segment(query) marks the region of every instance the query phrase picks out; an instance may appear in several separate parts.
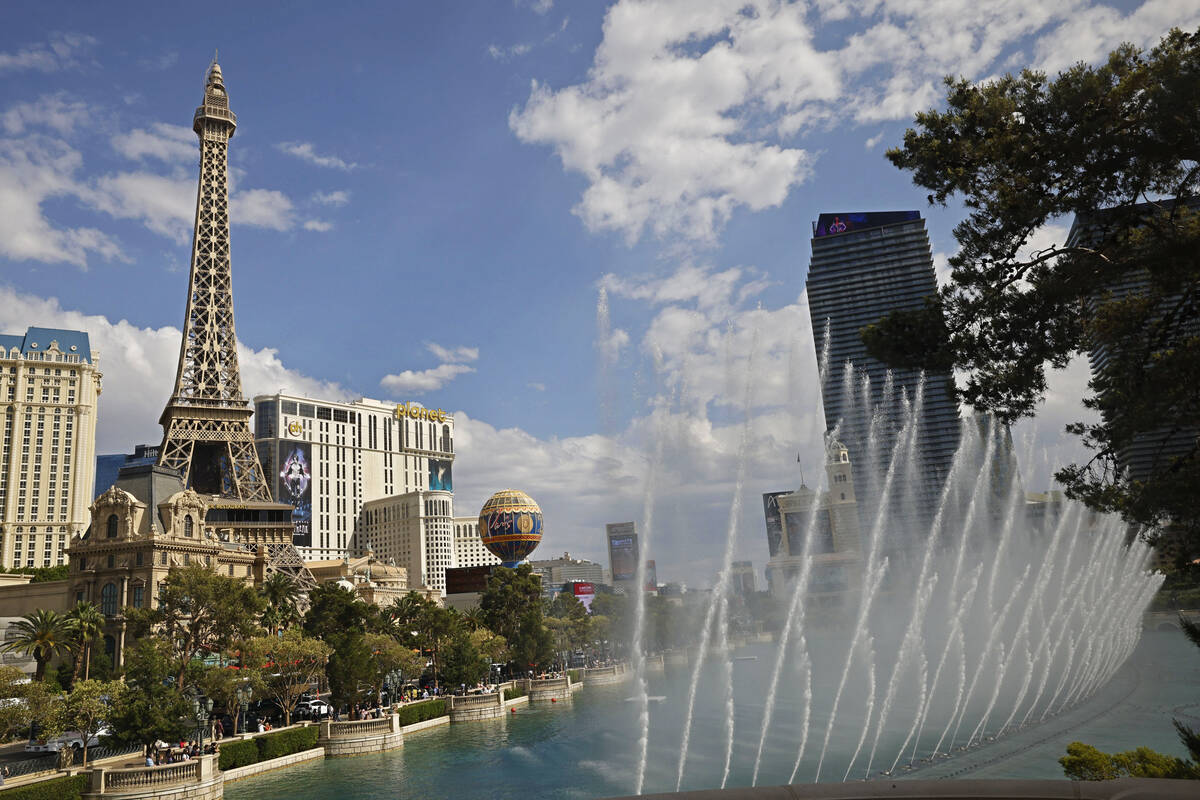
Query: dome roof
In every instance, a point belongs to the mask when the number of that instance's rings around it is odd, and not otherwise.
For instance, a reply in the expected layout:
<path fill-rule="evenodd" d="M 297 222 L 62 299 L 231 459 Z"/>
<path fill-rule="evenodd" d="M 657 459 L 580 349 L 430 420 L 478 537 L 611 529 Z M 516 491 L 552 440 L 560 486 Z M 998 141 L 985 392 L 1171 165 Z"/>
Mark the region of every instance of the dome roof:
<path fill-rule="evenodd" d="M 838 439 L 830 437 L 827 442 L 827 463 L 845 463 L 849 462 L 849 452 L 847 447 Z"/>

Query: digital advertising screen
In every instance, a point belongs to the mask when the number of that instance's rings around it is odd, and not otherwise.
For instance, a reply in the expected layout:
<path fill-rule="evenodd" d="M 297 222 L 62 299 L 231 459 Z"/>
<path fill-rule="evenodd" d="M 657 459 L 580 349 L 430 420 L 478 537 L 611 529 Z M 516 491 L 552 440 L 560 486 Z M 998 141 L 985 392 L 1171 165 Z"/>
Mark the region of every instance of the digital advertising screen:
<path fill-rule="evenodd" d="M 920 219 L 919 211 L 860 212 L 826 213 L 820 214 L 814 228 L 814 238 L 838 234 Z"/>
<path fill-rule="evenodd" d="M 575 597 L 578 601 L 582 603 L 589 613 L 591 612 L 591 604 L 595 597 L 595 589 L 593 583 L 583 582 L 576 582 L 572 584 L 572 590 Z"/>
<path fill-rule="evenodd" d="M 431 459 L 428 462 L 428 489 L 435 490 L 453 491 L 452 472 L 452 461 Z"/>
<path fill-rule="evenodd" d="M 638 549 L 637 536 L 634 529 L 634 523 L 608 524 L 607 530 L 612 580 L 617 581 L 627 581 L 635 579 L 638 559 Z"/>
<path fill-rule="evenodd" d="M 279 441 L 279 453 L 276 496 L 279 502 L 291 504 L 293 508 L 292 516 L 294 525 L 293 544 L 298 547 L 310 547 L 312 543 L 312 489 L 311 444 L 307 442 Z"/>

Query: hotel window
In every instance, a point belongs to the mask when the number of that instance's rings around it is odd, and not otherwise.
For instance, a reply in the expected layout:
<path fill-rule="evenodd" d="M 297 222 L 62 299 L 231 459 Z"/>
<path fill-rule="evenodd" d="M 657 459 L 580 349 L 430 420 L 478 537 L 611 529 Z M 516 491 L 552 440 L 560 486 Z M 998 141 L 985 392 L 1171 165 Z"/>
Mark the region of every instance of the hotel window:
<path fill-rule="evenodd" d="M 115 584 L 111 582 L 104 585 L 101 591 L 101 612 L 107 616 L 112 616 L 116 614 L 117 610 L 117 588 Z"/>
<path fill-rule="evenodd" d="M 184 533 L 185 537 L 192 538 L 194 537 L 194 524 L 191 515 L 186 515 L 184 523 Z"/>
<path fill-rule="evenodd" d="M 108 518 L 106 524 L 106 534 L 107 538 L 114 538 L 117 536 L 118 528 L 118 516 L 112 513 Z"/>
<path fill-rule="evenodd" d="M 133 593 L 132 604 L 134 608 L 142 608 L 144 603 L 144 587 L 139 585 L 133 588 Z"/>

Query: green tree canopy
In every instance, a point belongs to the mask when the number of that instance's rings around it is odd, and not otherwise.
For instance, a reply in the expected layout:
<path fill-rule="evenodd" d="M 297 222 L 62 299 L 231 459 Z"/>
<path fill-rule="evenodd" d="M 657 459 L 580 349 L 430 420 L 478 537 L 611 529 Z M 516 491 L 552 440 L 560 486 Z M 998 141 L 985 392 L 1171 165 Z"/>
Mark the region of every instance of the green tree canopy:
<path fill-rule="evenodd" d="M 285 725 L 291 725 L 291 715 L 302 694 L 324 673 L 332 648 L 321 640 L 306 636 L 297 629 L 290 629 L 277 636 L 256 637 L 247 642 L 243 650 L 242 667 L 259 673 L 265 695 L 276 703 L 283 712 Z"/>
<path fill-rule="evenodd" d="M 270 575 L 258 589 L 263 602 L 260 624 L 271 633 L 277 633 L 281 630 L 297 624 L 301 621 L 300 606 L 304 597 L 303 591 L 287 574 L 276 572 Z"/>
<path fill-rule="evenodd" d="M 213 715 L 215 719 L 227 715 L 236 721 L 240 713 L 237 695 L 239 689 L 249 687 L 257 698 L 266 695 L 264 681 L 260 670 L 249 668 L 234 668 L 222 665 L 208 668 L 197 678 L 196 687 L 214 703 Z"/>
<path fill-rule="evenodd" d="M 506 639 L 514 663 L 522 670 L 550 663 L 554 653 L 554 638 L 544 623 L 540 579 L 528 564 L 523 563 L 515 569 L 497 567 L 489 578 L 487 587 L 480 599 L 480 608 L 485 626 Z"/>
<path fill-rule="evenodd" d="M 482 681 L 487 675 L 489 668 L 488 664 L 477 648 L 470 633 L 464 627 L 460 627 L 450 639 L 444 649 L 443 658 L 442 676 L 446 684 L 451 687 L 465 686 L 469 688 Z"/>
<path fill-rule="evenodd" d="M 0 666 L 0 739 L 28 733 L 31 725 L 36 724 L 42 736 L 46 738 L 57 736 L 63 729 L 63 719 L 64 705 L 61 692 L 50 682 L 31 682 L 19 668 L 11 666 Z"/>
<path fill-rule="evenodd" d="M 125 614 L 135 635 L 142 636 L 154 632 L 173 645 L 171 656 L 176 684 L 181 690 L 189 686 L 188 667 L 196 656 L 223 652 L 236 640 L 248 638 L 259 631 L 255 621 L 262 609 L 262 600 L 254 587 L 242 580 L 221 574 L 201 565 L 192 565 L 171 571 L 161 586 L 155 607 L 142 609 L 126 608 Z"/>
<path fill-rule="evenodd" d="M 372 688 L 375 696 L 379 697 L 388 674 L 394 671 L 400 671 L 406 679 L 418 677 L 424 669 L 425 660 L 417 652 L 400 644 L 393 636 L 386 634 L 366 634 L 365 643 L 370 653 L 369 661 L 372 674 Z"/>
<path fill-rule="evenodd" d="M 74 645 L 76 633 L 74 623 L 70 618 L 48 609 L 36 609 L 12 624 L 10 630 L 16 633 L 4 643 L 4 650 L 24 652 L 35 659 L 35 681 L 41 681 L 45 675 L 47 665 L 55 657 L 69 653 Z"/>
<path fill-rule="evenodd" d="M 119 703 L 126 687 L 121 681 L 101 681 L 84 679 L 76 682 L 70 693 L 66 696 L 64 714 L 64 724 L 66 729 L 80 732 L 83 741 L 82 760 L 81 766 L 87 766 L 88 740 L 99 733 L 112 713 L 113 707 Z"/>
<path fill-rule="evenodd" d="M 336 705 L 355 705 L 362 699 L 366 689 L 373 685 L 374 673 L 370 662 L 371 651 L 365 640 L 366 634 L 379 632 L 389 629 L 377 608 L 361 600 L 356 594 L 333 583 L 327 583 L 319 586 L 309 594 L 310 607 L 305 616 L 303 627 L 306 634 L 322 640 L 332 649 L 326 665 L 326 675 L 329 681 L 332 702 Z"/>
<path fill-rule="evenodd" d="M 1031 69 L 976 85 L 965 79 L 947 79 L 946 110 L 919 113 L 901 148 L 888 151 L 888 158 L 928 191 L 931 204 L 959 197 L 970 213 L 954 230 L 960 249 L 950 260 L 952 280 L 923 310 L 895 313 L 862 331 L 870 352 L 887 363 L 943 370 L 953 364 L 966 378 L 960 395 L 976 408 L 1008 421 L 1033 414 L 1046 393 L 1046 367 L 1063 368 L 1073 357 L 1101 346 L 1110 354 L 1108 366 L 1092 380 L 1085 405 L 1100 412 L 1101 422 L 1070 426 L 1096 454 L 1088 464 L 1069 466 L 1057 475 L 1070 495 L 1141 525 L 1161 526 L 1168 521 L 1195 536 L 1200 535 L 1200 506 L 1194 502 L 1194 488 L 1200 484 L 1200 454 L 1194 431 L 1200 414 L 1200 216 L 1194 210 L 1200 174 L 1200 34 L 1175 29 L 1148 53 L 1123 44 L 1099 67 L 1079 64 L 1052 78 Z M 1192 447 L 1180 457 L 1162 459 L 1149 479 L 1137 480 L 1118 468 L 1120 454 L 1140 436 L 1191 432 Z M 1046 233 L 1074 216 L 1086 224 L 1084 237 L 1043 244 Z M 1110 289 L 1130 281 L 1142 287 L 1127 295 Z"/>
<path fill-rule="evenodd" d="M 125 681 L 128 688 L 113 705 L 109 721 L 116 739 L 124 743 L 148 745 L 157 740 L 176 741 L 194 728 L 192 705 L 175 683 L 176 652 L 171 644 L 160 639 L 147 637 L 139 640 L 125 650 Z"/>

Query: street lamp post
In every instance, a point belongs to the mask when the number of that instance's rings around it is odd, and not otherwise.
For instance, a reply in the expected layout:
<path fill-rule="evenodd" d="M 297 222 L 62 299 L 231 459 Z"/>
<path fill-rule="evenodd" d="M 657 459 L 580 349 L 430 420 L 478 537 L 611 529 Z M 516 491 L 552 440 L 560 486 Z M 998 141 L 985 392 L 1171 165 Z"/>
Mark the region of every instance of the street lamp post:
<path fill-rule="evenodd" d="M 247 721 L 246 716 L 248 712 L 248 708 L 252 697 L 252 687 L 248 685 L 236 689 L 236 694 L 240 715 L 242 733 L 246 733 Z M 237 726 L 235 726 L 235 733 L 237 733 Z"/>
<path fill-rule="evenodd" d="M 211 698 L 202 701 L 201 697 L 198 693 L 193 699 L 193 703 L 194 717 L 200 730 L 200 747 L 202 754 L 204 747 L 204 737 L 205 729 L 209 721 L 213 707 L 213 702 Z"/>

